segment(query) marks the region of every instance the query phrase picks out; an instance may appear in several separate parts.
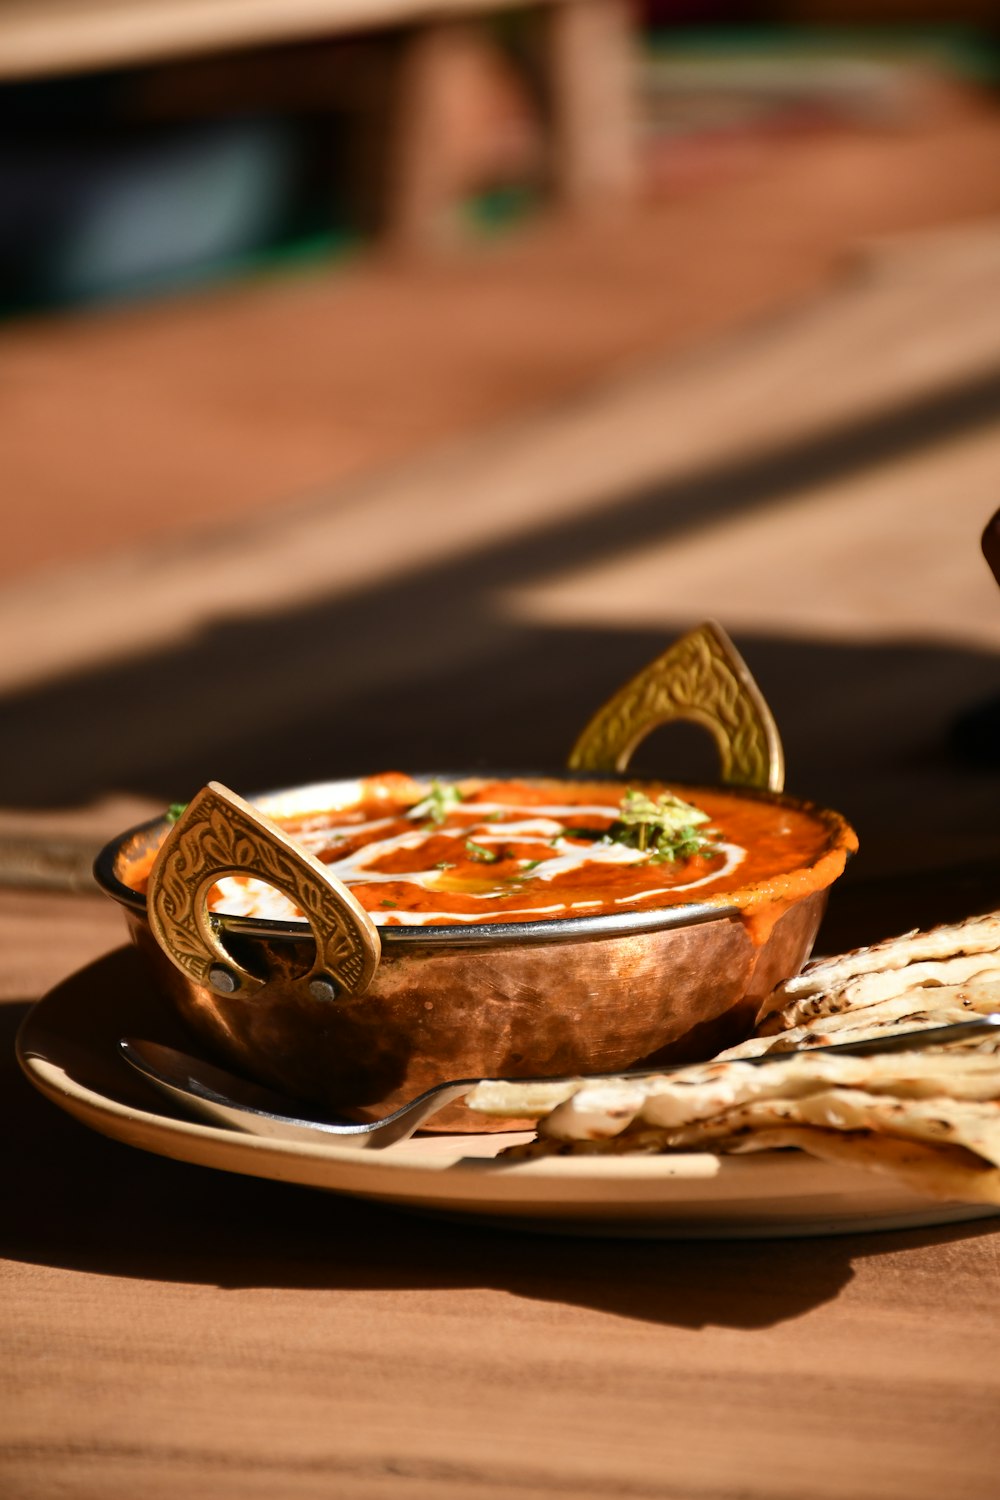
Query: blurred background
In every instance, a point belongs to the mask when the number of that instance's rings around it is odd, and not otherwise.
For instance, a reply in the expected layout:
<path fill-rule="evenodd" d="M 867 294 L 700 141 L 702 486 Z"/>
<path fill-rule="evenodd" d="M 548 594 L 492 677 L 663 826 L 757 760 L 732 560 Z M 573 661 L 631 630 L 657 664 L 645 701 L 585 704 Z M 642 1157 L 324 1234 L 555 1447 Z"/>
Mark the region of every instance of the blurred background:
<path fill-rule="evenodd" d="M 448 0 L 0 0 L 0 618 L 0 882 L 85 891 L 93 848 L 124 825 L 219 778 L 243 793 L 367 770 L 559 766 L 590 713 L 679 633 L 711 616 L 727 626 L 776 713 L 786 744 L 789 790 L 843 810 L 863 845 L 830 917 L 829 944 L 1000 904 L 1000 596 L 979 542 L 1000 501 L 1000 26 L 988 0 L 636 0 Z M 640 770 L 697 779 L 714 775 L 708 742 L 675 726 L 642 746 Z"/>

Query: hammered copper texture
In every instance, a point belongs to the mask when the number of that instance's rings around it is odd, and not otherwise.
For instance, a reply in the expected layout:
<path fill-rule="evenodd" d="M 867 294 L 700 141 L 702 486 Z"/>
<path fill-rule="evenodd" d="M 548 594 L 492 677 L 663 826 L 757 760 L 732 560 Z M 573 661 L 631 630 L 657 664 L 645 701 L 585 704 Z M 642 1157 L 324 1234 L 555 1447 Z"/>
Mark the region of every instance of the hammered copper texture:
<path fill-rule="evenodd" d="M 818 891 L 787 910 L 760 949 L 753 946 L 742 922 L 733 916 L 654 932 L 527 945 L 507 941 L 472 950 L 409 944 L 402 951 L 386 948 L 372 984 L 364 996 L 317 1002 L 296 979 L 311 961 L 309 939 L 258 941 L 258 956 L 273 976 L 265 991 L 222 996 L 187 980 L 162 952 L 142 917 L 130 912 L 130 926 L 160 988 L 200 1041 L 229 1066 L 304 1102 L 359 1119 L 379 1118 L 439 1081 L 449 1078 L 581 1074 L 618 1070 L 642 1064 L 704 1058 L 748 1035 L 761 999 L 780 978 L 796 971 L 809 954 L 827 897 Z M 427 1127 L 442 1130 L 509 1129 L 509 1120 L 489 1123 L 453 1104 Z"/>

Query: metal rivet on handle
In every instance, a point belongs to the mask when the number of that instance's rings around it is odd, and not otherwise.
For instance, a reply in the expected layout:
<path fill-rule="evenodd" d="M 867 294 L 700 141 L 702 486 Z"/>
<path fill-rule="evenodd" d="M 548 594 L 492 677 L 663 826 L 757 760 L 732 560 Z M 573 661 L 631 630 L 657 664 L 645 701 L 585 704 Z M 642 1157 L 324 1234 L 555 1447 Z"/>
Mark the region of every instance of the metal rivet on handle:
<path fill-rule="evenodd" d="M 309 982 L 308 989 L 313 998 L 318 1001 L 331 1001 L 336 999 L 339 992 L 339 988 L 335 981 L 327 974 L 318 974 Z"/>
<path fill-rule="evenodd" d="M 213 989 L 221 993 L 233 993 L 241 987 L 239 977 L 222 964 L 214 964 L 209 968 L 208 976 Z"/>

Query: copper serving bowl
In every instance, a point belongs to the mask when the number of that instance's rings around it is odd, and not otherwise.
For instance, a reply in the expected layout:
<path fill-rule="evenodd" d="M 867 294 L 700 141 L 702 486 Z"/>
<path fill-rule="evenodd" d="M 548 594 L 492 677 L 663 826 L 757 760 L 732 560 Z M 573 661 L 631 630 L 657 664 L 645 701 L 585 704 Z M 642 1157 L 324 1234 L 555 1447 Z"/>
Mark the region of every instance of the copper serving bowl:
<path fill-rule="evenodd" d="M 691 718 L 710 729 L 719 748 L 723 781 L 739 795 L 803 810 L 825 830 L 820 859 L 767 885 L 652 910 L 565 919 L 378 928 L 347 887 L 270 821 L 293 805 L 321 810 L 323 792 L 335 803 L 350 782 L 269 794 L 248 804 L 215 783 L 202 790 L 173 830 L 164 817 L 123 834 L 103 850 L 96 867 L 98 882 L 124 907 L 129 927 L 158 988 L 206 1048 L 228 1065 L 297 1099 L 361 1120 L 381 1117 L 437 1082 L 447 1078 L 583 1074 L 710 1056 L 748 1034 L 761 999 L 779 982 L 798 970 L 810 952 L 831 885 L 857 842 L 840 815 L 782 795 L 783 761 L 774 721 L 741 660 L 718 627 L 710 624 L 686 636 L 618 693 L 591 721 L 572 752 L 569 771 L 613 780 L 647 732 L 670 718 Z M 217 879 L 226 874 L 253 875 L 290 896 L 306 920 L 268 920 L 209 912 L 208 895 Z M 457 1104 L 435 1117 L 433 1129 L 505 1129 L 518 1122 L 484 1122 Z M 131 871 L 157 847 L 147 896 L 129 883 Z"/>

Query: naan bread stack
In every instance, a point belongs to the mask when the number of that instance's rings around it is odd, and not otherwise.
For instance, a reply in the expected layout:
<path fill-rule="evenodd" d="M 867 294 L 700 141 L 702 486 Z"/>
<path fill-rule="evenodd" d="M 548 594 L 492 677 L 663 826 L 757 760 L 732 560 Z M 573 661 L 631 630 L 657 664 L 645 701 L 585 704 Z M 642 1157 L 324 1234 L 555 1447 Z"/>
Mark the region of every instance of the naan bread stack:
<path fill-rule="evenodd" d="M 547 1083 L 483 1083 L 465 1101 L 483 1113 L 539 1119 L 539 1138 L 509 1155 L 651 1153 L 704 1150 L 734 1154 L 795 1146 L 827 1160 L 848 1161 L 890 1173 L 933 1197 L 1000 1204 L 1000 1032 L 927 1048 L 862 1057 L 812 1053 L 818 1047 L 872 1039 L 1000 1012 L 1000 912 L 904 936 L 812 964 L 777 988 L 762 1006 L 755 1036 L 709 1063 L 658 1076 Z M 766 1054 L 777 1059 L 755 1067 L 739 1060 Z"/>

